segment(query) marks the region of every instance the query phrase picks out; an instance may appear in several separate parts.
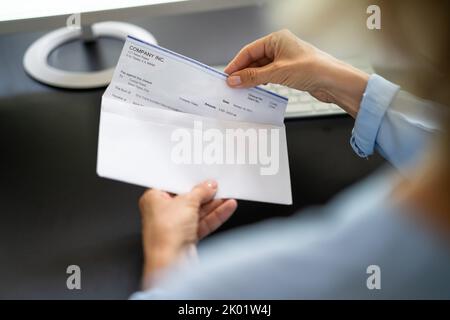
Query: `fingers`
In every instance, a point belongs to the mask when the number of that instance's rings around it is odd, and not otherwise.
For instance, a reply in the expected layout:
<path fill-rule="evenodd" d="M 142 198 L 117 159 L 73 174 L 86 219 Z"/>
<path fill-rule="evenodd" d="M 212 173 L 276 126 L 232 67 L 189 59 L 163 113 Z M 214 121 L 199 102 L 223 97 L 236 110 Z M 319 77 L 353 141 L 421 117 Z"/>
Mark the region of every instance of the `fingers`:
<path fill-rule="evenodd" d="M 154 201 L 160 199 L 169 199 L 171 198 L 170 194 L 164 191 L 157 189 L 147 189 L 142 195 L 139 200 L 139 205 L 141 208 L 146 205 L 149 204 Z"/>
<path fill-rule="evenodd" d="M 230 74 L 240 70 L 249 66 L 250 64 L 263 58 L 273 58 L 273 51 L 270 47 L 269 42 L 269 36 L 265 36 L 247 45 L 239 51 L 239 52 L 228 65 L 225 69 L 225 73 Z"/>
<path fill-rule="evenodd" d="M 226 201 L 225 199 L 215 199 L 205 204 L 200 208 L 199 217 L 200 219 L 212 212 L 218 207 Z"/>
<path fill-rule="evenodd" d="M 247 88 L 270 82 L 271 75 L 273 67 L 271 63 L 273 60 L 273 49 L 270 43 L 270 36 L 266 36 L 251 43 L 243 48 L 225 69 L 225 73 L 231 75 L 226 79 L 229 86 L 237 88 Z"/>
<path fill-rule="evenodd" d="M 252 68 L 261 67 L 266 65 L 272 62 L 272 60 L 268 58 L 263 58 L 251 63 L 248 67 Z"/>
<path fill-rule="evenodd" d="M 273 64 L 269 64 L 262 67 L 258 67 L 254 68 L 254 67 L 244 69 L 236 72 L 232 74 L 227 78 L 227 82 L 229 86 L 237 88 L 247 88 L 271 82 L 271 80 L 273 73 Z"/>
<path fill-rule="evenodd" d="M 188 193 L 183 196 L 187 197 L 193 201 L 197 204 L 201 205 L 211 201 L 216 193 L 217 189 L 217 182 L 213 180 L 207 180 L 197 185 Z"/>
<path fill-rule="evenodd" d="M 206 215 L 203 219 L 201 219 L 199 223 L 198 234 L 199 239 L 203 238 L 211 233 L 221 226 L 224 222 L 228 220 L 237 208 L 237 201 L 233 199 L 230 199 L 225 201 L 219 206 L 210 213 Z"/>

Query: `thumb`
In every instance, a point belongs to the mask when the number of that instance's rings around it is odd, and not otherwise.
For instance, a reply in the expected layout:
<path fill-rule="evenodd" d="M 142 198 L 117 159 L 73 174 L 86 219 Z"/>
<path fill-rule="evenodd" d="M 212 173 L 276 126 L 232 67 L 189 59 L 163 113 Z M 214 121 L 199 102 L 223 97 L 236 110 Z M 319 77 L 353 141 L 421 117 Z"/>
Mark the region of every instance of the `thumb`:
<path fill-rule="evenodd" d="M 200 205 L 201 205 L 210 201 L 213 199 L 216 193 L 217 189 L 217 182 L 213 180 L 207 180 L 197 185 L 188 193 L 185 195 L 188 197 L 196 203 Z"/>
<path fill-rule="evenodd" d="M 262 67 L 248 68 L 233 73 L 227 78 L 227 82 L 229 86 L 237 88 L 247 88 L 271 82 L 272 74 L 272 67 L 270 64 Z"/>

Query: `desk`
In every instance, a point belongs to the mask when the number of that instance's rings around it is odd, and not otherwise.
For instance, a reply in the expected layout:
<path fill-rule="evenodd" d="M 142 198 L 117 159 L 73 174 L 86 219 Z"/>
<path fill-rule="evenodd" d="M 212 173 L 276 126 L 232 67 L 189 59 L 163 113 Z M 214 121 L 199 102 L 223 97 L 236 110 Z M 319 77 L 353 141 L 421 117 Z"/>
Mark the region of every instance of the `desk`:
<path fill-rule="evenodd" d="M 61 298 L 65 299 L 90 298 L 126 298 L 138 288 L 142 259 L 140 237 L 140 225 L 137 201 L 143 189 L 139 187 L 96 177 L 97 139 L 101 96 L 104 90 L 71 91 L 52 88 L 38 83 L 27 77 L 22 68 L 22 56 L 27 46 L 43 33 L 0 35 L 0 289 L 0 298 Z M 384 161 L 376 155 L 367 161 L 355 156 L 348 143 L 354 120 L 347 116 L 291 120 L 286 122 L 294 206 L 283 206 L 241 201 L 236 213 L 221 231 L 272 217 L 287 216 L 306 206 L 323 203 L 341 190 L 375 170 Z M 154 18 L 136 23 L 150 29 L 162 45 L 210 64 L 222 64 L 228 61 L 242 45 L 268 32 L 264 19 L 263 8 L 242 8 L 224 11 Z M 82 274 L 81 289 L 71 291 L 66 288 L 66 267 L 72 264 L 80 265 Z"/>

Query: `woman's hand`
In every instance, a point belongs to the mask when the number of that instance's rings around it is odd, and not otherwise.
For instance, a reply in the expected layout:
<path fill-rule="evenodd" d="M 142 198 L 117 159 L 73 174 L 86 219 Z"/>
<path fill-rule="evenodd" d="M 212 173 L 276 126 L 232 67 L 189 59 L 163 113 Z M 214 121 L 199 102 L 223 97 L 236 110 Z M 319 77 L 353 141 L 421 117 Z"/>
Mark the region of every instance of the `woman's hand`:
<path fill-rule="evenodd" d="M 224 71 L 229 75 L 227 82 L 231 87 L 245 88 L 267 83 L 281 84 L 292 88 L 308 92 L 316 98 L 324 102 L 336 103 L 353 116 L 356 116 L 369 76 L 363 72 L 330 56 L 298 38 L 288 30 L 283 30 L 268 35 L 253 42 L 244 47 L 228 65 Z"/>
<path fill-rule="evenodd" d="M 226 200 L 212 200 L 217 190 L 217 183 L 213 181 L 206 181 L 194 187 L 189 193 L 173 196 L 166 192 L 155 189 L 150 189 L 145 192 L 140 199 L 139 204 L 142 219 L 144 259 L 144 283 L 148 283 L 148 279 L 152 273 L 164 268 L 174 262 L 200 239 L 217 229 L 231 216 L 237 207 L 237 201 L 232 199 Z"/>

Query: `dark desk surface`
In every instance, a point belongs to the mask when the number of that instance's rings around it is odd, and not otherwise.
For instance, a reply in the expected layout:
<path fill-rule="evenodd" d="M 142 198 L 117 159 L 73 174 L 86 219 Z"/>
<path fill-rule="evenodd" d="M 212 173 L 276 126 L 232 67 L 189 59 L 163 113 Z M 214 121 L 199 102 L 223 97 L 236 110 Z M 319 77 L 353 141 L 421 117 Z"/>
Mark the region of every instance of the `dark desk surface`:
<path fill-rule="evenodd" d="M 21 62 L 26 47 L 43 33 L 0 35 L 0 298 L 125 298 L 138 288 L 141 264 L 140 226 L 137 201 L 143 189 L 135 186 L 96 177 L 96 154 L 100 101 L 103 90 L 74 91 L 51 88 L 33 81 L 24 73 Z M 378 156 L 364 161 L 353 153 L 348 142 L 353 123 L 349 116 L 291 120 L 286 121 L 294 205 L 286 206 L 240 201 L 239 209 L 223 230 L 277 216 L 287 216 L 306 206 L 323 203 L 344 188 L 366 176 L 383 162 Z M 243 8 L 226 11 L 154 18 L 150 21 L 136 22 L 152 30 L 162 45 L 210 64 L 222 64 L 228 61 L 242 45 L 268 32 L 262 9 Z M 82 272 L 82 290 L 69 291 L 66 287 L 66 267 L 72 264 L 80 265 Z M 69 45 L 61 54 L 75 51 Z M 77 57 L 73 57 L 71 66 L 77 66 Z M 58 55 L 52 57 L 58 64 Z M 105 46 L 117 46 L 107 42 Z"/>

